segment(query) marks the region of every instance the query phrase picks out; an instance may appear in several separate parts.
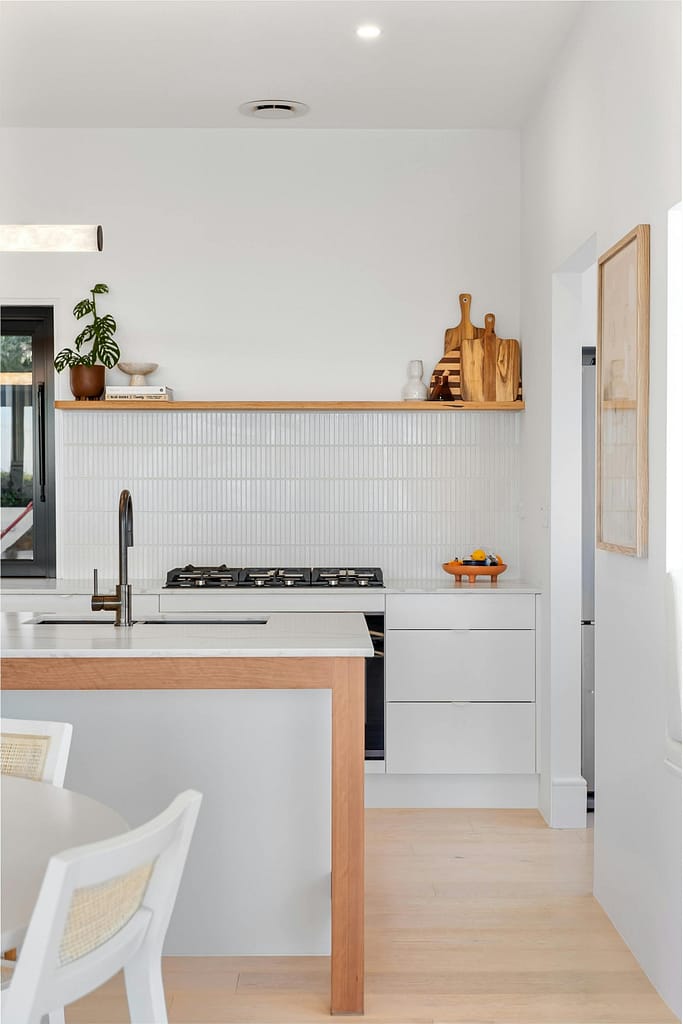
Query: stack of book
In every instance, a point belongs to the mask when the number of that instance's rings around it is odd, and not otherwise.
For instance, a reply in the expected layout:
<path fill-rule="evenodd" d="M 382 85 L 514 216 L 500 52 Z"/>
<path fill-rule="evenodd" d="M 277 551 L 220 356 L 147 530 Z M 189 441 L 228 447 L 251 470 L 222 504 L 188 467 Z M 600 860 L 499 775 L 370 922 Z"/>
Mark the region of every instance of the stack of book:
<path fill-rule="evenodd" d="M 105 400 L 128 401 L 145 401 L 168 402 L 173 400 L 173 389 L 167 386 L 159 385 L 139 385 L 137 386 L 107 386 L 105 390 Z"/>

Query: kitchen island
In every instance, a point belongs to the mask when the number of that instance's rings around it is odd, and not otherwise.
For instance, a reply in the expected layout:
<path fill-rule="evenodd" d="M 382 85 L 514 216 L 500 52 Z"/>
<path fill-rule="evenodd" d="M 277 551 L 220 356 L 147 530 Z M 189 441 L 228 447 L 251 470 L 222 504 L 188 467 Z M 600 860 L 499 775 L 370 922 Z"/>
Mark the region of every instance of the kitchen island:
<path fill-rule="evenodd" d="M 331 851 L 332 873 L 331 926 L 331 1012 L 360 1014 L 363 1010 L 363 907 L 364 659 L 373 652 L 364 620 L 361 614 L 313 614 L 279 613 L 231 617 L 231 622 L 189 620 L 164 616 L 120 630 L 105 622 L 74 623 L 21 613 L 6 613 L 2 617 L 4 713 L 18 715 L 34 707 L 33 717 L 52 717 L 55 706 L 48 697 L 63 697 L 66 714 L 73 691 L 89 693 L 89 700 L 106 697 L 109 703 L 95 710 L 102 738 L 115 722 L 106 718 L 107 708 L 113 709 L 112 699 L 123 690 L 141 701 L 149 733 L 178 723 L 168 716 L 168 690 L 175 690 L 182 721 L 197 735 L 189 719 L 201 710 L 200 690 L 223 699 L 228 691 L 328 690 L 331 694 Z M 140 738 L 137 721 L 130 720 L 130 735 L 120 735 L 121 763 L 137 753 L 133 736 Z M 187 738 L 178 726 L 173 767 L 182 762 Z M 231 752 L 207 747 L 199 752 L 205 761 L 218 763 Z M 212 704 L 204 712 L 208 730 L 208 719 L 229 711 L 229 707 Z M 151 778 L 165 768 L 156 762 L 147 766 Z M 317 772 L 324 781 L 326 766 L 318 764 Z M 26 700 L 14 705 L 15 692 Z M 46 713 L 39 713 L 44 694 Z M 144 790 L 145 779 L 138 779 L 138 786 Z M 143 703 L 153 697 L 154 705 Z"/>

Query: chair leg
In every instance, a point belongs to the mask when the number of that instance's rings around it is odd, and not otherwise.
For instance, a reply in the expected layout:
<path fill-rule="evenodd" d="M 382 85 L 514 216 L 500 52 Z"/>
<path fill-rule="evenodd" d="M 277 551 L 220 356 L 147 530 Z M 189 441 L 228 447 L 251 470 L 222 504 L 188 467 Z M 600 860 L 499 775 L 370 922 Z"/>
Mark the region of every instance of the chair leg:
<path fill-rule="evenodd" d="M 150 956 L 144 952 L 139 954 L 126 964 L 124 970 L 126 988 L 131 1024 L 168 1024 L 166 1005 L 161 970 L 161 956 Z"/>
<path fill-rule="evenodd" d="M 50 1012 L 42 1017 L 41 1024 L 65 1024 L 64 1009 L 59 1009 Z"/>

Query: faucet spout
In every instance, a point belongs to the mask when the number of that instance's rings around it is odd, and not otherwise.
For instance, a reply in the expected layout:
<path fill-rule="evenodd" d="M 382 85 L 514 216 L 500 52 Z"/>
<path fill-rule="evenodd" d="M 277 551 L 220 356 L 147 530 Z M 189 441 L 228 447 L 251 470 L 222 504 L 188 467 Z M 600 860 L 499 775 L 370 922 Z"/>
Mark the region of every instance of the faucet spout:
<path fill-rule="evenodd" d="M 94 571 L 94 592 L 91 599 L 91 607 L 93 611 L 115 611 L 115 626 L 132 626 L 132 588 L 128 581 L 128 548 L 134 545 L 133 528 L 133 504 L 130 492 L 125 489 L 120 492 L 118 515 L 119 567 L 119 578 L 115 594 L 103 595 L 98 592 L 98 577 L 97 570 Z"/>
<path fill-rule="evenodd" d="M 128 489 L 123 489 L 120 495 L 118 516 L 119 534 L 119 585 L 123 586 L 128 584 L 128 548 L 134 546 L 133 531 L 133 508 L 132 497 Z"/>

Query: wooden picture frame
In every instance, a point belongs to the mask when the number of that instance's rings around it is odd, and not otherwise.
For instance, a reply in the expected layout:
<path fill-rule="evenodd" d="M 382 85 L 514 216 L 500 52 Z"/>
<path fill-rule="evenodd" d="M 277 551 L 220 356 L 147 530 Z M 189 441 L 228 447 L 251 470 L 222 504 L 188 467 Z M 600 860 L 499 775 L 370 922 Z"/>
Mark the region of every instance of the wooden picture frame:
<path fill-rule="evenodd" d="M 598 548 L 638 557 L 647 556 L 648 524 L 648 415 L 649 381 L 650 225 L 637 226 L 598 259 L 597 410 L 596 544 Z"/>

